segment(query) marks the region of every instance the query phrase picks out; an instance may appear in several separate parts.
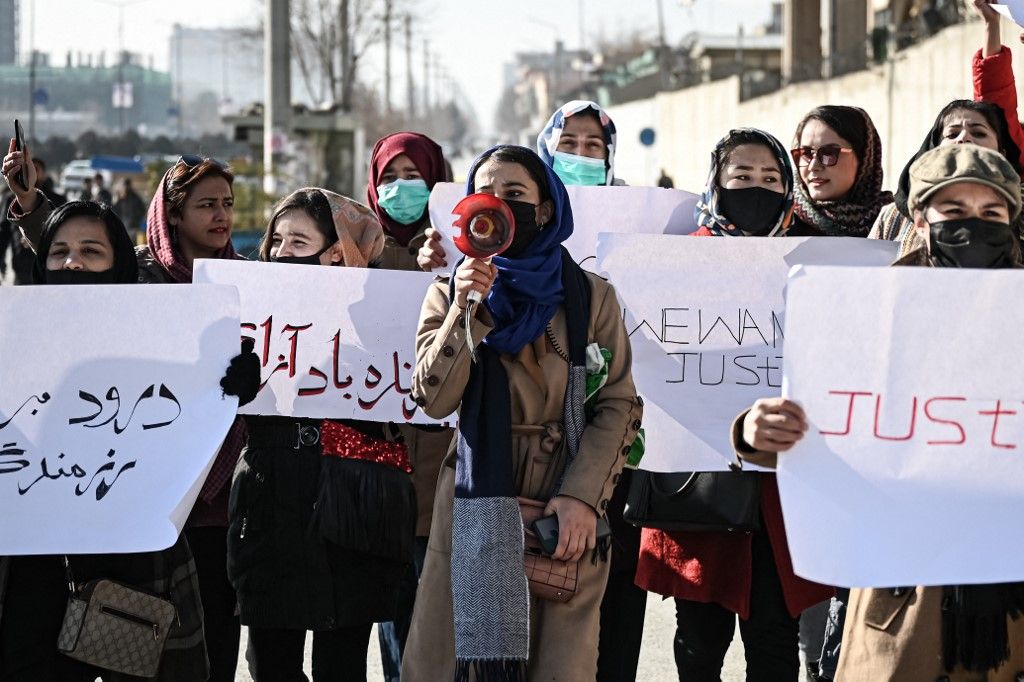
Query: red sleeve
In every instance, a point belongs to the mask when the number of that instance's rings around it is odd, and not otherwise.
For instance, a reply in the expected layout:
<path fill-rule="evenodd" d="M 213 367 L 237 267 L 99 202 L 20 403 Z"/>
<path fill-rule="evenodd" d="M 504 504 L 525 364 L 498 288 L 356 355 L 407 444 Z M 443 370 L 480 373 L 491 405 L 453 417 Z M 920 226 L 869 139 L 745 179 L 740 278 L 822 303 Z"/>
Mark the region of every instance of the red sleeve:
<path fill-rule="evenodd" d="M 714 236 L 714 235 L 707 226 L 703 226 L 691 234 L 691 236 L 700 237 L 705 237 Z"/>
<path fill-rule="evenodd" d="M 1018 117 L 1018 105 L 1012 63 L 1012 55 L 1008 47 L 1002 46 L 998 54 L 983 58 L 981 49 L 976 53 L 972 61 L 972 71 L 974 95 L 974 100 L 991 102 L 999 106 L 1004 112 L 1011 136 L 1020 150 L 1020 163 L 1024 168 L 1024 132 Z"/>

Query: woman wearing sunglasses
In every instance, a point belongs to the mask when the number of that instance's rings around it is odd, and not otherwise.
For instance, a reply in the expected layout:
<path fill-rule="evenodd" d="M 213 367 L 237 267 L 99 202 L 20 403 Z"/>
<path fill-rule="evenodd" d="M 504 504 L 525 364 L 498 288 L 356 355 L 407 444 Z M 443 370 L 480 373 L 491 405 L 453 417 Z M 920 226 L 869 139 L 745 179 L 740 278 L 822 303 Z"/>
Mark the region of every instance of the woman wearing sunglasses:
<path fill-rule="evenodd" d="M 882 207 L 892 202 L 892 195 L 881 190 L 883 173 L 881 143 L 873 123 L 865 111 L 855 107 L 827 105 L 816 108 L 807 114 L 797 128 L 792 156 L 798 171 L 794 225 L 788 233 L 792 236 L 840 236 L 865 237 Z"/>
<path fill-rule="evenodd" d="M 164 175 L 150 205 L 147 217 L 147 245 L 136 248 L 139 283 L 191 283 L 193 262 L 200 258 L 238 259 L 231 242 L 233 219 L 233 175 L 225 164 L 216 160 L 193 155 L 184 155 Z M 210 663 L 210 681 L 233 681 L 238 655 L 240 627 L 235 611 L 235 592 L 227 577 L 227 539 L 229 483 L 246 437 L 244 422 L 239 417 L 231 428 L 209 473 L 187 523 L 185 534 L 193 552 L 198 572 L 204 617 L 204 628 Z M 24 152 L 11 151 L 4 159 L 3 172 L 17 199 L 10 212 L 34 247 L 38 245 L 46 220 L 54 209 L 35 187 L 36 178 L 30 151 L 27 147 Z M 27 186 L 22 188 L 16 177 L 24 164 Z M 259 376 L 251 378 L 258 384 Z"/>

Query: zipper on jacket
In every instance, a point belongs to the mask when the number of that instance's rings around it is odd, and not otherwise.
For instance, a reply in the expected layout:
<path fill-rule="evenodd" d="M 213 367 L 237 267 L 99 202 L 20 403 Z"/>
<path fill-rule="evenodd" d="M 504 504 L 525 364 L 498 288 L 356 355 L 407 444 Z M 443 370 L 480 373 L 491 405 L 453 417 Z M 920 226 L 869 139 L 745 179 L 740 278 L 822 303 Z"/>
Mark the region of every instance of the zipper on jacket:
<path fill-rule="evenodd" d="M 123 611 L 111 606 L 104 605 L 100 607 L 100 612 L 144 627 L 151 628 L 153 632 L 154 641 L 159 639 L 159 624 L 151 621 L 143 617 Z"/>
<path fill-rule="evenodd" d="M 247 516 L 242 518 L 242 522 L 239 536 L 239 540 L 244 539 L 247 527 Z"/>

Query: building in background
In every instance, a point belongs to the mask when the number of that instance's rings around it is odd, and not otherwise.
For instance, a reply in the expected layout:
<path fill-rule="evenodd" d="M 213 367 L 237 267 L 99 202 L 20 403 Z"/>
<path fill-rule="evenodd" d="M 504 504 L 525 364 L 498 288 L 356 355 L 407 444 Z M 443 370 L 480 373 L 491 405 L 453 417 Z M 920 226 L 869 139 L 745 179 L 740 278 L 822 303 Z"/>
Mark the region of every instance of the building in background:
<path fill-rule="evenodd" d="M 12 65 L 16 63 L 19 49 L 19 0 L 0 0 L 0 65 Z"/>
<path fill-rule="evenodd" d="M 157 71 L 145 63 L 140 55 L 124 53 L 121 63 L 108 64 L 105 54 L 67 54 L 63 65 L 53 65 L 48 55 L 37 52 L 35 56 L 35 136 L 42 139 L 55 135 L 76 136 L 87 129 L 105 135 L 131 129 L 149 135 L 172 132 L 173 122 L 169 115 L 171 108 L 171 82 L 169 74 Z M 28 119 L 30 96 L 31 68 L 27 65 L 0 65 L 0 118 Z"/>

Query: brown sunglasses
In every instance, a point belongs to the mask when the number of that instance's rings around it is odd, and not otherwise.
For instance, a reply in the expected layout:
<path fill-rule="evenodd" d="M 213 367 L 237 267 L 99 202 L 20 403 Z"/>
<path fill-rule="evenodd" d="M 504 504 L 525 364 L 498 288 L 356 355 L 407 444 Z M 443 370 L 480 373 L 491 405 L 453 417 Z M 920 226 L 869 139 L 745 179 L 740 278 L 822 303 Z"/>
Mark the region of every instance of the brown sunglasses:
<path fill-rule="evenodd" d="M 854 152 L 852 148 L 844 148 L 838 145 L 832 144 L 816 148 L 807 146 L 794 148 L 790 151 L 794 162 L 801 166 L 809 166 L 816 158 L 824 167 L 830 167 L 835 166 L 838 162 L 841 154 Z"/>

